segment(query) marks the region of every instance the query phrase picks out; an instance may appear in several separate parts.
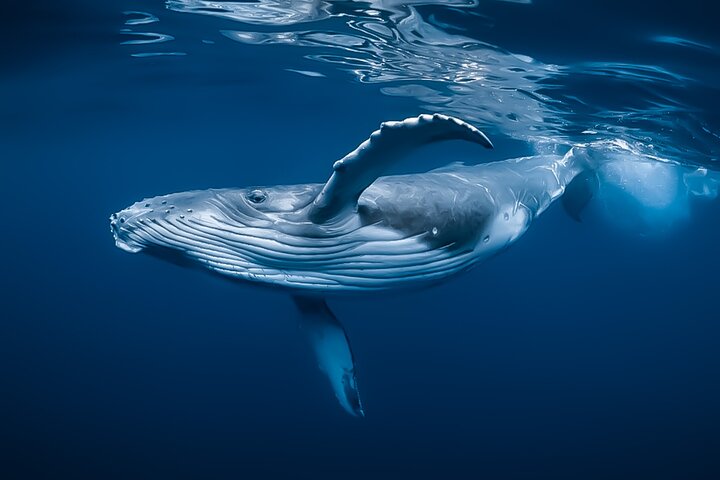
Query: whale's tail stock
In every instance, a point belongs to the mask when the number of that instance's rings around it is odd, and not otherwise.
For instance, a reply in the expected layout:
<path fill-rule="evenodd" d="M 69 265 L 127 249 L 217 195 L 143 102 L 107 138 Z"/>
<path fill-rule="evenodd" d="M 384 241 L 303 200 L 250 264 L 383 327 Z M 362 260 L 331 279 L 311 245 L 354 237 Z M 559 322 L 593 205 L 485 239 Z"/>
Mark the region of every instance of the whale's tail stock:
<path fill-rule="evenodd" d="M 620 140 L 609 142 L 575 146 L 566 155 L 577 167 L 579 172 L 567 186 L 561 201 L 567 213 L 578 222 L 592 211 L 600 214 L 617 225 L 643 231 L 666 230 L 689 216 L 692 203 L 699 199 L 713 199 L 717 197 L 720 183 L 720 171 L 712 170 L 705 167 L 683 165 L 643 152 Z"/>

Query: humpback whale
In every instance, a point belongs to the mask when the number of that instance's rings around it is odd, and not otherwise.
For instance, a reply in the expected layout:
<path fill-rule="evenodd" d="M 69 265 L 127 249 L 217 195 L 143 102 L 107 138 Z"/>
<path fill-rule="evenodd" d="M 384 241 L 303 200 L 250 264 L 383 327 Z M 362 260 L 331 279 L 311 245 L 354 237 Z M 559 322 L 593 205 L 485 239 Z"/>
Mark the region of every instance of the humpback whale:
<path fill-rule="evenodd" d="M 462 272 L 513 244 L 528 228 L 533 221 L 567 190 L 566 209 L 576 219 L 598 185 L 594 173 L 598 166 L 583 148 L 573 148 L 563 155 L 539 155 L 471 165 L 455 163 L 423 173 L 383 176 L 390 167 L 425 145 L 446 140 L 465 140 L 486 148 L 494 148 L 487 136 L 475 127 L 459 119 L 441 114 L 424 114 L 417 117 L 385 122 L 354 150 L 333 164 L 331 176 L 325 183 L 190 191 L 147 198 L 109 217 L 116 246 L 129 253 L 144 252 L 170 260 L 190 263 L 229 278 L 279 288 L 293 297 L 317 360 L 343 409 L 353 415 L 364 416 L 357 383 L 354 358 L 344 329 L 325 301 L 330 294 L 363 293 L 432 284 Z"/>

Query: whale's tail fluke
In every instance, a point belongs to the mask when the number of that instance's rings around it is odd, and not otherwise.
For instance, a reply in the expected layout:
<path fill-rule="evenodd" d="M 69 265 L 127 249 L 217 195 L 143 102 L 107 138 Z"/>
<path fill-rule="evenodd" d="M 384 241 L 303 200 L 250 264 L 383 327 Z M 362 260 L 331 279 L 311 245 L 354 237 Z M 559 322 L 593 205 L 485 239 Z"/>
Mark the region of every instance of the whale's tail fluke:
<path fill-rule="evenodd" d="M 700 198 L 717 198 L 720 182 L 720 172 L 701 167 L 684 166 L 641 151 L 622 141 L 614 141 L 575 147 L 567 154 L 580 171 L 566 187 L 561 201 L 565 210 L 574 220 L 581 221 L 589 212 L 585 211 L 587 207 L 609 219 L 617 225 L 643 231 L 664 230 L 689 217 L 692 200 Z"/>
<path fill-rule="evenodd" d="M 599 179 L 596 171 L 592 170 L 585 170 L 579 174 L 566 186 L 565 191 L 561 199 L 562 204 L 565 210 L 571 218 L 578 222 L 582 222 L 581 214 L 596 194 L 599 186 Z"/>

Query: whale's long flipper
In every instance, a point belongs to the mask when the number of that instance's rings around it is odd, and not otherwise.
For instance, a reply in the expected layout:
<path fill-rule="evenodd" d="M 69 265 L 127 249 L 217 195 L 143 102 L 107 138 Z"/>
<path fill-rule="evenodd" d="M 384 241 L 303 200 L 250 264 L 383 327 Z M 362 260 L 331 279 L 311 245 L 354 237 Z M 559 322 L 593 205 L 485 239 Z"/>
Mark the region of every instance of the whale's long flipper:
<path fill-rule="evenodd" d="M 453 117 L 439 114 L 417 116 L 400 121 L 383 122 L 380 128 L 373 132 L 369 138 L 344 157 L 334 163 L 332 175 L 313 202 L 308 213 L 309 219 L 316 223 L 322 223 L 348 208 L 354 208 L 361 193 L 381 175 L 390 164 L 394 163 L 417 148 L 434 142 L 446 140 L 465 140 L 480 144 L 487 148 L 492 148 L 492 144 L 486 135 L 472 125 Z"/>
<path fill-rule="evenodd" d="M 343 408 L 352 415 L 363 417 L 364 413 L 359 395 L 355 373 L 355 364 L 348 338 L 342 326 L 323 299 L 314 297 L 300 296 L 292 296 L 301 314 L 302 328 L 306 333 L 317 358 L 320 369 L 326 374 L 337 398 Z"/>

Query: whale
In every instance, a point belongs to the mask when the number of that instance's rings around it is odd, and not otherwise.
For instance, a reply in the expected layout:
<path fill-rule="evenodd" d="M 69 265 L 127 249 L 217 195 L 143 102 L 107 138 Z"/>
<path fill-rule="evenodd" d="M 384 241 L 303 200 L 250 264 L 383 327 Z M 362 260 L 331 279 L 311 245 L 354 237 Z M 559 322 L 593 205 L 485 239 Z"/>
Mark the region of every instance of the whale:
<path fill-rule="evenodd" d="M 486 134 L 463 120 L 442 114 L 425 114 L 399 121 L 386 121 L 354 150 L 333 163 L 329 178 L 323 183 L 187 191 L 146 198 L 110 216 L 111 230 L 117 247 L 129 253 L 142 252 L 185 265 L 198 267 L 232 280 L 274 288 L 291 296 L 321 371 L 325 374 L 341 407 L 351 415 L 363 416 L 354 356 L 345 330 L 326 302 L 328 297 L 338 294 L 369 295 L 376 292 L 432 285 L 451 278 L 509 247 L 525 233 L 533 221 L 559 198 L 565 198 L 564 207 L 576 219 L 597 188 L 597 165 L 583 148 L 573 148 L 563 154 L 538 155 L 472 164 L 454 162 L 426 172 L 386 175 L 390 167 L 412 158 L 426 145 L 453 140 L 472 142 L 480 149 L 494 148 Z"/>

